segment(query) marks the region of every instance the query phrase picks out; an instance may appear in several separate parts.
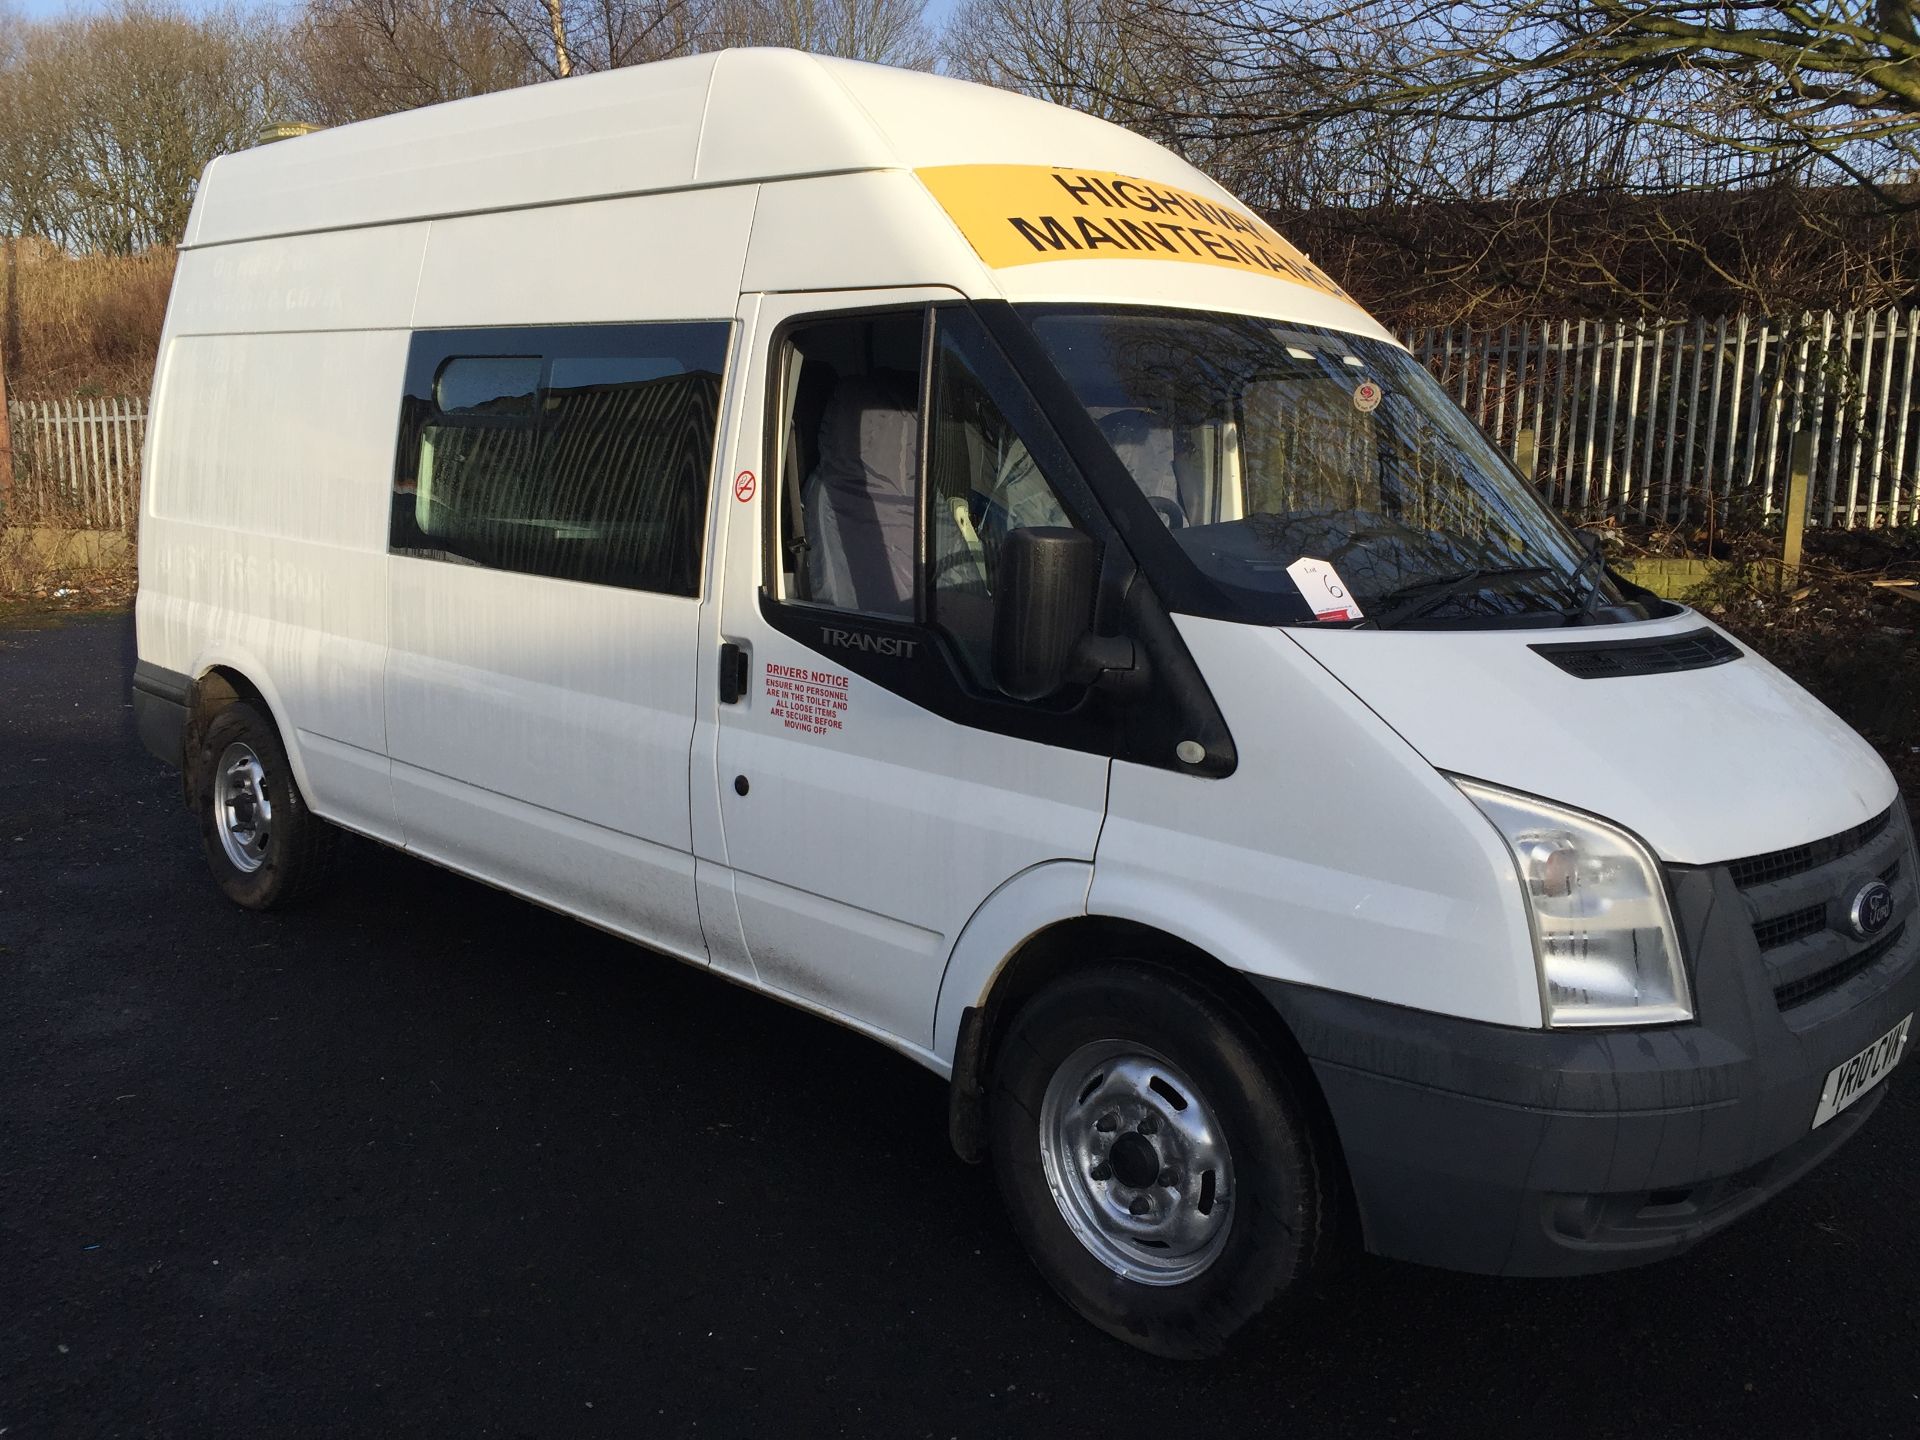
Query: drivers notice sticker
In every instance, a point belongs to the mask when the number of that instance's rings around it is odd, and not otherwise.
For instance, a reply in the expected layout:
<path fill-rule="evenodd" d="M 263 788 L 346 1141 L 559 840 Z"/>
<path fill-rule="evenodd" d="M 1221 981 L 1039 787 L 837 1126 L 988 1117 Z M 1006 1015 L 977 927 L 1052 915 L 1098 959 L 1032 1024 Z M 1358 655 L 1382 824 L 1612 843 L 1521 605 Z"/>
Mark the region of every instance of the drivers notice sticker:
<path fill-rule="evenodd" d="M 1317 620 L 1326 621 L 1357 620 L 1363 618 L 1363 612 L 1329 562 L 1304 556 L 1287 567 L 1287 573 L 1313 610 Z"/>
<path fill-rule="evenodd" d="M 842 730 L 844 716 L 848 709 L 849 676 L 841 673 L 770 663 L 765 666 L 765 690 L 770 703 L 770 714 L 779 719 L 786 729 L 816 735 Z"/>

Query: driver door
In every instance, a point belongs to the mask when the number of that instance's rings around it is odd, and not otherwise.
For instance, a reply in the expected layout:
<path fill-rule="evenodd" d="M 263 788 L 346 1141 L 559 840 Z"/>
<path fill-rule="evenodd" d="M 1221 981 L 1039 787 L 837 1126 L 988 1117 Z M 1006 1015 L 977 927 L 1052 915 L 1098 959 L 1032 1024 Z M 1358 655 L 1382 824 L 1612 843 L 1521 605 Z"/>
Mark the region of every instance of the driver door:
<path fill-rule="evenodd" d="M 1033 459 L 1021 432 L 1042 422 L 976 318 L 943 290 L 746 297 L 742 315 L 750 351 L 734 449 L 709 736 L 696 738 L 696 806 L 712 818 L 696 825 L 705 917 L 724 895 L 734 911 L 707 924 L 716 964 L 917 1048 L 929 1048 L 940 978 L 956 936 L 979 905 L 1008 879 L 1049 860 L 1091 862 L 1104 815 L 1111 746 L 1069 699 L 1027 704 L 1004 697 L 991 683 L 993 553 L 1011 525 L 1068 523 L 1053 480 Z"/>

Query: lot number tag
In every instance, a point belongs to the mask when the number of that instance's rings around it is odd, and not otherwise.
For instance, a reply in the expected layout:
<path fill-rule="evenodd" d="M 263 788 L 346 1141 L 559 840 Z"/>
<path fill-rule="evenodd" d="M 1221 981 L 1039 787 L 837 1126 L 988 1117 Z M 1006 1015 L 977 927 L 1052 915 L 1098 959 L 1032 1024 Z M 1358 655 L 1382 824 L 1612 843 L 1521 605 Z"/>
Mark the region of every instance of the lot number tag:
<path fill-rule="evenodd" d="M 1329 562 L 1305 556 L 1287 567 L 1287 572 L 1314 612 L 1316 619 L 1324 621 L 1355 620 L 1363 618 L 1363 611 Z"/>

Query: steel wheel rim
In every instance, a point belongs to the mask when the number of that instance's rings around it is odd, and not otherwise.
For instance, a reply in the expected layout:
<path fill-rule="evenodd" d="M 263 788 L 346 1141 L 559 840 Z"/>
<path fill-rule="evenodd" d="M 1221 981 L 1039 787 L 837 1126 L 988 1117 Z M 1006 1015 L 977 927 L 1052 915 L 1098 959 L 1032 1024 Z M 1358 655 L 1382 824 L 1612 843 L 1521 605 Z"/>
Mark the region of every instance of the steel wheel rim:
<path fill-rule="evenodd" d="M 264 865 L 271 834 L 272 812 L 264 768 L 254 749 L 243 742 L 234 742 L 225 749 L 216 767 L 212 809 L 217 833 L 225 856 L 239 872 L 251 874 Z"/>
<path fill-rule="evenodd" d="M 1044 1092 L 1038 1126 L 1041 1157 L 1049 1188 L 1065 1222 L 1087 1251 L 1114 1273 L 1142 1284 L 1171 1287 L 1194 1279 L 1217 1261 L 1231 1228 L 1233 1181 L 1232 1157 L 1214 1111 L 1198 1087 L 1164 1057 L 1138 1044 L 1109 1039 L 1082 1046 L 1057 1067 Z"/>

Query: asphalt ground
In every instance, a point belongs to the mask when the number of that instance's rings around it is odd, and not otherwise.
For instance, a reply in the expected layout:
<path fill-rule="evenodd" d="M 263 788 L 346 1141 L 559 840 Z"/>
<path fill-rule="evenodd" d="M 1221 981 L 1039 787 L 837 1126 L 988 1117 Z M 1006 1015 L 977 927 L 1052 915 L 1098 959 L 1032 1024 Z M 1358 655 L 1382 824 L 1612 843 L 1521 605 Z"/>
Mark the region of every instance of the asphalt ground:
<path fill-rule="evenodd" d="M 1254 1329 L 1220 1362 L 1180 1366 L 1138 1355 L 1080 1322 L 1046 1291 L 1002 1219 L 991 1177 L 948 1151 L 942 1084 L 869 1041 L 422 863 L 363 844 L 326 901 L 265 918 L 231 908 L 210 882 L 174 775 L 141 752 L 131 729 L 132 622 L 123 614 L 0 633 L 0 1435 L 965 1436 L 1085 1435 L 1120 1440 L 1239 1436 L 1914 1436 L 1920 1433 L 1920 1087 L 1907 1080 L 1841 1155 L 1786 1195 L 1687 1257 L 1640 1271 L 1578 1281 L 1501 1282 L 1364 1259 Z"/>

